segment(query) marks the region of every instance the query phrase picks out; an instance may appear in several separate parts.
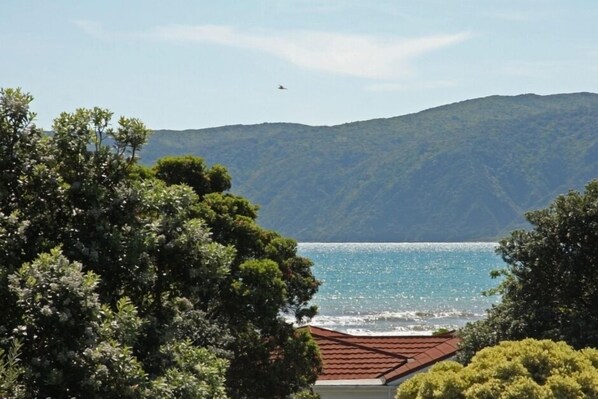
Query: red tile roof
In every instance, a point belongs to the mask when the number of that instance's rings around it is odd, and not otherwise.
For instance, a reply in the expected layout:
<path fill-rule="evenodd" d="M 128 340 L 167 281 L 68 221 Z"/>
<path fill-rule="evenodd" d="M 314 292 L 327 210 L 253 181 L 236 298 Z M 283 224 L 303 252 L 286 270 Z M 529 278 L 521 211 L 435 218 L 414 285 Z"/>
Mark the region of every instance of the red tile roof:
<path fill-rule="evenodd" d="M 455 355 L 459 340 L 451 333 L 435 336 L 356 336 L 309 325 L 307 328 L 319 347 L 323 362 L 323 370 L 318 380 L 348 380 L 381 379 L 386 383 L 402 378 L 414 372 Z"/>

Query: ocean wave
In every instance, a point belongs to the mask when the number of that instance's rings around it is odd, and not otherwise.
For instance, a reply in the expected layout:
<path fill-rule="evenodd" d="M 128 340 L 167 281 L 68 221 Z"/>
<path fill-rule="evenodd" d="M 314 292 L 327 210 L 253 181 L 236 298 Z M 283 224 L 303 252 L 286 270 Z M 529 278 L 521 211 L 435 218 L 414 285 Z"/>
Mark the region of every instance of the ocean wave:
<path fill-rule="evenodd" d="M 338 329 L 344 332 L 352 335 L 369 336 L 413 336 L 432 335 L 436 331 L 443 329 L 451 331 L 456 330 L 459 326 L 451 326 L 439 325 L 435 326 L 425 325 L 412 325 L 405 327 L 396 327 L 392 329 L 378 330 L 363 328 L 354 328 Z"/>
<path fill-rule="evenodd" d="M 440 319 L 470 319 L 483 317 L 483 314 L 460 311 L 444 311 L 440 312 L 418 311 L 403 311 L 399 312 L 383 312 L 374 314 L 328 315 L 319 315 L 314 318 L 314 322 L 321 323 L 335 323 L 339 324 L 370 323 L 374 322 L 411 321 L 429 320 Z"/>
<path fill-rule="evenodd" d="M 463 327 L 466 323 L 482 319 L 485 315 L 471 312 L 455 311 L 432 312 L 424 311 L 405 311 L 401 312 L 383 312 L 374 314 L 328 315 L 317 315 L 308 324 L 357 335 L 428 335 L 440 329 L 454 330 Z M 288 321 L 294 322 L 289 316 Z"/>

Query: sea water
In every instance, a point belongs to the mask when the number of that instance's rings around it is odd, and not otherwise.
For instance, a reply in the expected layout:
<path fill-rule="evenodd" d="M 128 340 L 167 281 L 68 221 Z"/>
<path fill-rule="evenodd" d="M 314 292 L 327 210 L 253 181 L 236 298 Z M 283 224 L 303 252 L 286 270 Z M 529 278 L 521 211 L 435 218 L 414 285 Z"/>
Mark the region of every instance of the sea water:
<path fill-rule="evenodd" d="M 482 292 L 497 286 L 500 281 L 489 277 L 492 270 L 503 269 L 506 265 L 495 252 L 496 243 L 299 243 L 298 254 L 314 261 L 313 273 L 322 283 L 312 302 L 319 307 L 319 315 L 312 320 L 311 324 L 354 334 L 428 334 L 441 328 L 454 329 L 464 326 L 468 322 L 478 320 L 485 316 L 485 311 L 500 299 L 496 296 L 485 296 Z"/>

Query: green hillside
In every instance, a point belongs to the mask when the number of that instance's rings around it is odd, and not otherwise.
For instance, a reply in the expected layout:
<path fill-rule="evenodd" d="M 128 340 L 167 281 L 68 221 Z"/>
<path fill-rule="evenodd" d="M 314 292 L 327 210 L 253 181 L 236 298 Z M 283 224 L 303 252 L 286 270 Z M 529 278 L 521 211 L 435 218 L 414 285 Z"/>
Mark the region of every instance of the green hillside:
<path fill-rule="evenodd" d="M 547 96 L 523 95 L 513 97 L 495 96 L 452 104 L 409 115 L 322 127 L 277 123 L 181 131 L 156 131 L 141 155 L 143 163 L 148 164 L 165 155 L 192 154 L 202 156 L 209 164 L 220 163 L 227 167 L 234 178 L 232 191 L 247 197 L 261 206 L 260 224 L 302 241 L 437 241 L 492 240 L 523 224 L 523 212 L 545 206 L 557 195 L 571 189 L 581 189 L 590 179 L 598 177 L 598 94 L 580 93 Z"/>

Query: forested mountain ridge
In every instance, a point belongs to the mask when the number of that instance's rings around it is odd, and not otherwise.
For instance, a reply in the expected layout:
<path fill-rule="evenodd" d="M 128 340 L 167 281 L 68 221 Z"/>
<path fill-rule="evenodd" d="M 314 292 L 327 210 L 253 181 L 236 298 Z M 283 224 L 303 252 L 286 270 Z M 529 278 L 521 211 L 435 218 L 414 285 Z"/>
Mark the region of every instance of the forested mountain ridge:
<path fill-rule="evenodd" d="M 179 131 L 156 131 L 142 152 L 142 162 L 149 165 L 165 155 L 193 154 L 203 157 L 208 164 L 221 163 L 229 169 L 234 178 L 232 191 L 248 198 L 261 206 L 260 224 L 302 241 L 436 241 L 493 240 L 524 224 L 523 212 L 546 206 L 556 195 L 581 188 L 591 179 L 598 177 L 598 94 L 578 93 L 546 96 L 529 94 L 517 96 L 495 96 L 465 101 L 399 117 L 356 122 L 333 126 L 312 126 L 284 123 L 227 126 L 207 129 Z"/>

